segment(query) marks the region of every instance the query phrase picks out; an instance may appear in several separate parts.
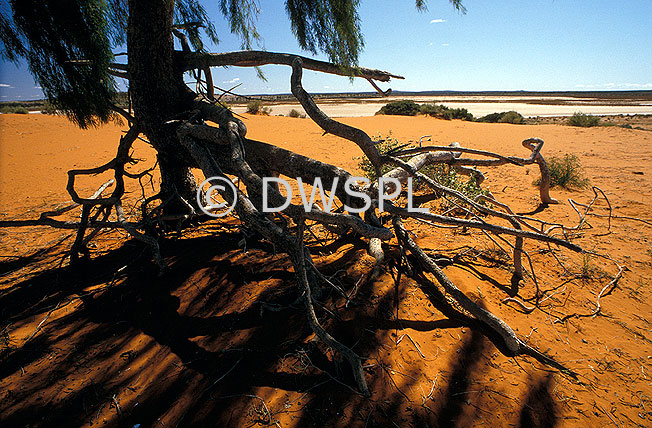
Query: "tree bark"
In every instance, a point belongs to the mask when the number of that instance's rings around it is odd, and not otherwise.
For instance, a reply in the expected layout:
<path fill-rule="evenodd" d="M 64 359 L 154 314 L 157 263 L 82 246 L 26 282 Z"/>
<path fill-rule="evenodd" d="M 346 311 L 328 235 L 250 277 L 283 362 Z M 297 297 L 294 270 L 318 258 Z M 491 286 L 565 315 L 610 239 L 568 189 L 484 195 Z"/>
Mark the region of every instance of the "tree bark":
<path fill-rule="evenodd" d="M 172 31 L 174 8 L 174 0 L 129 0 L 129 14 L 127 40 L 129 59 L 130 88 L 132 95 L 135 118 L 139 127 L 156 150 L 161 174 L 161 199 L 168 202 L 164 208 L 168 212 L 187 211 L 187 206 L 176 195 L 180 196 L 193 205 L 196 183 L 190 171 L 189 157 L 179 142 L 175 132 L 171 132 L 166 122 L 185 111 L 189 110 L 193 99 L 191 92 L 185 86 L 183 80 L 183 70 L 175 66 L 174 57 L 174 47 Z"/>

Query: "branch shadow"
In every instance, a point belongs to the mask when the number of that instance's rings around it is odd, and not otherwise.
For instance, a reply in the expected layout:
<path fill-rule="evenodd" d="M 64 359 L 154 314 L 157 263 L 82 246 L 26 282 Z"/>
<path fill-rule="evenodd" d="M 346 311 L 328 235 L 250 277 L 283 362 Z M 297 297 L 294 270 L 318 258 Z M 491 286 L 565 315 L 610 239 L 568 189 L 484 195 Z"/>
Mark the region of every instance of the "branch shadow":
<path fill-rule="evenodd" d="M 393 312 L 395 297 L 392 290 L 379 294 L 377 284 L 367 283 L 358 291 L 357 301 L 371 303 L 340 312 L 325 326 L 337 339 L 367 358 L 365 367 L 374 399 L 363 397 L 351 388 L 355 383 L 347 363 L 332 356 L 308 328 L 293 282 L 291 263 L 283 256 L 273 254 L 265 243 L 255 243 L 242 252 L 239 233 L 224 233 L 216 237 L 179 239 L 164 242 L 161 249 L 171 269 L 161 278 L 143 247 L 131 241 L 117 249 L 89 260 L 77 268 L 50 269 L 15 285 L 10 292 L 0 294 L 3 319 L 36 324 L 56 303 L 74 298 L 77 307 L 56 312 L 29 344 L 0 357 L 0 385 L 5 385 L 0 406 L 0 426 L 54 426 L 94 424 L 113 426 L 154 426 L 164 419 L 180 426 L 244 426 L 257 423 L 273 425 L 273 418 L 286 411 L 282 401 L 274 407 L 276 414 L 266 413 L 260 402 L 265 393 L 274 390 L 300 394 L 290 405 L 294 412 L 287 418 L 297 426 L 417 426 L 464 426 L 469 420 L 466 390 L 474 377 L 482 376 L 481 358 L 495 346 L 506 352 L 499 338 L 478 322 L 460 315 L 433 286 L 422 288 L 430 301 L 446 318 L 430 321 L 387 318 Z M 464 327 L 471 329 L 446 371 L 452 373 L 446 388 L 426 406 L 410 412 L 406 408 L 412 405 L 402 391 L 415 386 L 420 367 L 405 369 L 400 381 L 381 355 L 393 331 L 410 329 L 422 332 L 435 332 Z M 549 381 L 532 389 L 520 414 L 521 425 L 544 420 L 543 427 L 558 416 L 539 407 L 549 392 Z M 327 276 L 350 267 L 356 253 L 365 250 L 363 245 L 355 244 L 341 255 L 319 266 Z M 355 284 L 344 283 L 347 290 Z"/>

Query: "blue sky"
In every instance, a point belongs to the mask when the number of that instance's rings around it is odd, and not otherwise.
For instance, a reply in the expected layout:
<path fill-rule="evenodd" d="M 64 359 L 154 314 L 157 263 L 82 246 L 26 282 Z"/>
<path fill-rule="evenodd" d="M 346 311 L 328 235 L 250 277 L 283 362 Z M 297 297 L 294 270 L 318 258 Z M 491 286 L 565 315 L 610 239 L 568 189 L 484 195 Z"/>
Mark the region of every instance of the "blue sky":
<path fill-rule="evenodd" d="M 466 0 L 467 15 L 462 15 L 454 10 L 446 0 L 430 0 L 428 12 L 417 12 L 412 1 L 361 0 L 360 13 L 362 30 L 365 37 L 365 48 L 360 58 L 360 65 L 389 71 L 407 77 L 380 86 L 409 91 L 432 90 L 625 90 L 652 89 L 652 20 L 652 0 L 643 0 L 623 2 L 600 0 L 593 1 L 563 0 L 502 0 L 494 1 Z M 242 83 L 237 91 L 244 94 L 289 92 L 289 67 L 267 66 L 263 68 L 267 81 L 258 80 L 254 71 L 244 68 L 214 69 L 214 80 L 219 87 Z M 262 0 L 258 28 L 263 38 L 261 46 L 266 50 L 304 54 L 295 41 L 281 0 Z M 41 98 L 41 94 L 24 65 L 17 67 L 10 63 L 0 63 L 0 101 Z M 352 83 L 346 78 L 306 72 L 303 85 L 311 92 L 365 91 L 372 90 L 367 82 L 357 79 Z M 240 49 L 240 41 L 221 29 L 228 28 L 217 12 L 217 0 L 204 2 L 215 22 L 222 42 L 210 50 L 218 52 Z"/>

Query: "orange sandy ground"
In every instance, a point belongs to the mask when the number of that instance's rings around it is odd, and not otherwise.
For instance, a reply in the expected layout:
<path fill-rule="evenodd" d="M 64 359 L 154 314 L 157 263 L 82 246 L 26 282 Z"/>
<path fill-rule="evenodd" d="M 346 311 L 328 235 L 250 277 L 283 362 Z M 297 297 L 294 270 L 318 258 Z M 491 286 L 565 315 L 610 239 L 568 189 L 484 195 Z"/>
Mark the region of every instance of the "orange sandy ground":
<path fill-rule="evenodd" d="M 521 337 L 578 373 L 578 379 L 548 368 L 528 357 L 507 357 L 480 329 L 449 318 L 445 307 L 404 276 L 400 282 L 398 310 L 395 305 L 394 270 L 390 265 L 376 282 L 363 285 L 349 309 L 333 295 L 326 299 L 342 319 L 326 323 L 331 333 L 363 355 L 371 399 L 355 394 L 347 365 L 318 343 L 307 327 L 295 294 L 288 260 L 265 243 L 245 241 L 236 221 L 212 223 L 182 238 L 173 234 L 161 244 L 170 271 L 159 278 L 146 250 L 118 232 L 102 232 L 91 244 L 91 259 L 73 270 L 63 260 L 75 232 L 39 227 L 0 229 L 0 426 L 299 426 L 420 427 L 431 426 L 652 426 L 652 275 L 651 224 L 627 219 L 592 218 L 573 241 L 587 249 L 608 255 L 627 269 L 615 288 L 601 299 L 601 315 L 554 322 L 565 314 L 592 314 L 598 294 L 619 269 L 606 259 L 578 255 L 566 250 L 557 252 L 567 271 L 539 244 L 527 242 L 544 298 L 538 310 L 524 315 L 518 305 L 500 303 L 515 292 L 526 301 L 536 292 L 532 279 L 512 286 L 509 266 L 484 235 L 409 223 L 420 244 L 434 255 L 459 256 L 444 270 L 461 289 L 509 323 Z M 652 132 L 611 127 L 584 129 L 555 125 L 526 126 L 445 121 L 423 117 L 367 117 L 342 120 L 375 135 L 391 135 L 405 142 L 430 134 L 438 146 L 459 140 L 462 146 L 527 157 L 520 143 L 526 137 L 544 138 L 544 156 L 572 153 L 579 157 L 590 180 L 607 194 L 615 215 L 650 219 L 652 202 Z M 66 204 L 66 170 L 98 166 L 112 159 L 123 126 L 112 125 L 82 132 L 61 117 L 38 115 L 0 115 L 0 220 L 38 217 L 40 212 Z M 247 116 L 248 135 L 354 171 L 360 151 L 349 142 L 326 135 L 309 119 Z M 312 239 L 311 249 L 321 270 L 348 291 L 371 265 L 363 243 L 348 239 L 340 245 L 320 245 Z M 531 212 L 537 207 L 536 166 L 521 168 L 484 169 L 493 194 L 519 212 Z M 553 196 L 562 201 L 535 216 L 575 226 L 579 218 L 567 201 L 568 197 L 585 204 L 594 196 L 590 190 L 571 192 L 554 189 Z M 144 159 L 133 171 L 153 165 L 154 153 L 144 142 L 136 143 L 134 157 Z M 79 180 L 80 194 L 89 196 L 110 174 Z M 141 187 L 131 182 L 127 211 L 131 213 Z M 594 213 L 608 214 L 604 200 L 597 201 Z M 395 255 L 396 247 L 390 242 L 385 252 Z"/>

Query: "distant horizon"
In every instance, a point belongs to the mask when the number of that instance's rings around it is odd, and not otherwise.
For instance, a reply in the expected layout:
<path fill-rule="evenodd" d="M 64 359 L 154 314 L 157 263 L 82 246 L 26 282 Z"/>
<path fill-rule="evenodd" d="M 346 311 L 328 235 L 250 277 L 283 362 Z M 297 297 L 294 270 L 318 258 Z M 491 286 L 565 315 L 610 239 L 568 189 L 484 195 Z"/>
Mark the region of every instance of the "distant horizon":
<path fill-rule="evenodd" d="M 513 94 L 533 94 L 537 95 L 574 94 L 580 95 L 583 94 L 644 94 L 648 95 L 652 98 L 652 89 L 647 89 L 629 90 L 625 89 L 619 90 L 612 90 L 472 90 L 468 91 L 464 90 L 429 90 L 413 91 L 393 90 L 389 96 L 392 97 L 399 95 L 446 95 L 450 94 L 463 95 L 490 94 L 509 96 Z M 379 95 L 376 91 L 372 90 L 366 91 L 334 91 L 312 92 L 311 95 L 337 95 L 342 94 L 375 95 Z M 293 96 L 291 92 L 280 92 L 278 93 L 266 93 L 238 94 L 239 97 L 256 97 Z M 37 102 L 48 100 L 44 97 L 39 98 L 23 99 L 6 99 L 0 100 L 0 104 L 5 103 Z M 120 91 L 119 93 L 126 93 L 126 91 Z"/>

